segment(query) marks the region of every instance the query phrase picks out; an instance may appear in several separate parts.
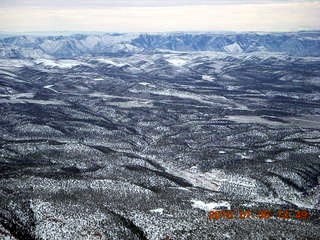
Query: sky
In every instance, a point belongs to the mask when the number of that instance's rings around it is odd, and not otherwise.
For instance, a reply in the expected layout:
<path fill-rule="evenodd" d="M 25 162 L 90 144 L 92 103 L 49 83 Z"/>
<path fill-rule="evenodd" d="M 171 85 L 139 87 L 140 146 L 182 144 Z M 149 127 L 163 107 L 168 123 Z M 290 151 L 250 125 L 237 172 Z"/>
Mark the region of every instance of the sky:
<path fill-rule="evenodd" d="M 320 30 L 320 0 L 223 0 L 104 0 L 56 0 L 52 1 L 46 0 L 0 0 L 0 32 L 28 32 L 73 31 L 129 32 L 154 32 L 177 31 L 274 31 L 272 32 L 307 30 Z"/>

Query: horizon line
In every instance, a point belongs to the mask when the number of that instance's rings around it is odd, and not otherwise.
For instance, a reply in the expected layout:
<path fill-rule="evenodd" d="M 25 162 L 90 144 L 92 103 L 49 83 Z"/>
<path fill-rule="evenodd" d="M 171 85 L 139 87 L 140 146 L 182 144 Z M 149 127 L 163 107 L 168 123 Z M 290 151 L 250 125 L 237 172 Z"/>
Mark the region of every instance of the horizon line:
<path fill-rule="evenodd" d="M 57 31 L 53 30 L 43 31 L 0 31 L 0 35 L 20 35 L 18 36 L 27 35 L 37 35 L 50 36 L 50 34 L 64 34 L 73 35 L 82 34 L 86 35 L 103 34 L 152 34 L 175 33 L 196 33 L 201 34 L 208 33 L 206 34 L 233 33 L 272 33 L 276 34 L 283 33 L 288 33 L 311 32 L 320 32 L 320 29 L 299 29 L 301 30 L 287 31 L 268 31 L 246 30 L 205 30 L 207 31 L 201 30 L 197 31 L 193 30 L 184 30 L 162 31 L 93 31 L 87 30 L 89 31 L 79 30 L 65 30 Z"/>

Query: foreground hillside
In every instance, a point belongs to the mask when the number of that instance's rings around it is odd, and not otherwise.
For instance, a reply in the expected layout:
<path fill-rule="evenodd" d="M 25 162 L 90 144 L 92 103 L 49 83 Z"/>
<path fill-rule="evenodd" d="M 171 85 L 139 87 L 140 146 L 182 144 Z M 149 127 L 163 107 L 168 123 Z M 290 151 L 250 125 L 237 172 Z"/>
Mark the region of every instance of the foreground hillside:
<path fill-rule="evenodd" d="M 115 49 L 116 55 L 96 55 L 88 49 L 87 55 L 70 46 L 66 52 L 57 38 L 16 37 L 2 40 L 2 44 L 12 44 L 17 50 L 4 47 L 3 57 L 13 57 L 0 60 L 0 238 L 9 239 L 307 239 L 319 239 L 320 177 L 320 58 L 311 56 L 301 57 L 303 49 L 296 49 L 293 55 L 266 50 L 249 52 L 242 44 L 225 41 L 237 50 L 237 54 L 224 51 L 207 51 L 213 49 L 196 49 L 198 42 L 190 44 L 191 51 L 179 45 L 179 41 L 170 40 L 171 45 L 161 46 L 167 42 L 142 35 L 130 40 L 130 55 Z M 236 211 L 246 209 L 254 213 L 264 209 L 272 211 L 272 218 L 262 220 L 258 218 L 208 220 L 208 212 L 214 208 Z M 277 219 L 277 210 L 290 209 L 290 219 Z M 293 214 L 303 209 L 311 215 L 306 219 L 300 219 Z M 64 41 L 88 41 L 89 37 L 73 36 Z M 19 55 L 27 49 L 36 57 L 31 58 Z M 65 54 L 66 59 L 53 58 Z M 98 42 L 95 46 L 90 40 L 93 49 L 98 49 Z"/>

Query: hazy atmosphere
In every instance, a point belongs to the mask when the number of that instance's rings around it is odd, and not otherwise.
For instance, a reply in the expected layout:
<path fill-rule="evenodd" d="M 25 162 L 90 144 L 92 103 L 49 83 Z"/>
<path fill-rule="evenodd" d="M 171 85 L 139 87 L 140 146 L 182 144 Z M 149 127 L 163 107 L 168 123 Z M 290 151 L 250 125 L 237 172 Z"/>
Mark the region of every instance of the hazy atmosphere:
<path fill-rule="evenodd" d="M 118 32 L 141 32 L 174 31 L 282 31 L 315 30 L 319 29 L 320 24 L 320 1 L 249 1 L 245 0 L 235 1 L 166 1 L 154 0 L 148 1 L 144 0 L 134 1 L 60 1 L 33 1 L 21 0 L 13 1 L 1 0 L 0 5 L 0 31 L 9 32 L 61 31 L 95 31 Z"/>

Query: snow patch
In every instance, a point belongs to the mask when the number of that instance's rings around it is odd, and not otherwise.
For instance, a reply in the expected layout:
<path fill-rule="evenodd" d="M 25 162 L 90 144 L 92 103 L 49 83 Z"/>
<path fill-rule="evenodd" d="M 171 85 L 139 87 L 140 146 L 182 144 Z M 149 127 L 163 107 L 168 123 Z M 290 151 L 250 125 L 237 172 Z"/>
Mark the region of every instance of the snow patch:
<path fill-rule="evenodd" d="M 32 98 L 33 98 L 35 94 L 36 93 L 19 93 L 17 94 L 9 95 L 11 100 L 19 99 L 24 98 L 29 98 L 27 99 Z"/>
<path fill-rule="evenodd" d="M 210 211 L 216 209 L 226 208 L 230 210 L 231 208 L 231 207 L 230 203 L 226 201 L 212 202 L 206 203 L 202 201 L 198 200 L 191 200 L 193 209 L 194 208 L 197 208 L 206 211 Z"/>
<path fill-rule="evenodd" d="M 230 102 L 228 99 L 223 96 L 216 95 L 204 96 L 206 95 L 200 96 L 198 96 L 200 95 L 189 92 L 183 91 L 178 91 L 169 89 L 165 89 L 163 90 L 159 90 L 149 91 L 149 93 L 166 96 L 171 96 L 181 98 L 191 99 L 196 101 L 201 102 L 206 104 L 215 105 L 219 102 L 220 103 L 225 103 Z M 129 91 L 134 93 L 138 93 L 139 91 L 132 89 L 133 90 L 130 89 Z"/>
<path fill-rule="evenodd" d="M 228 120 L 233 121 L 238 123 L 242 123 L 247 124 L 252 123 L 259 124 L 277 126 L 282 126 L 286 124 L 282 123 L 266 119 L 259 116 L 247 115 L 232 115 L 227 117 Z"/>
<path fill-rule="evenodd" d="M 191 172 L 198 172 L 198 167 L 196 166 L 192 166 L 190 169 Z"/>
<path fill-rule="evenodd" d="M 149 107 L 153 107 L 153 105 L 151 101 L 141 100 L 137 101 L 135 100 L 131 100 L 133 101 L 119 102 L 110 102 L 106 104 L 110 105 L 115 106 L 122 108 L 132 108 Z"/>
<path fill-rule="evenodd" d="M 75 66 L 82 65 L 85 63 L 75 60 L 60 60 L 42 59 L 38 59 L 34 61 L 36 62 L 34 63 L 39 64 L 46 66 L 47 67 L 55 67 L 63 69 L 66 69 L 74 67 Z"/>
<path fill-rule="evenodd" d="M 164 209 L 162 208 L 157 208 L 159 209 L 148 210 L 152 213 L 156 213 L 163 214 Z"/>
<path fill-rule="evenodd" d="M 185 187 L 177 187 L 173 186 L 175 187 L 170 187 L 168 188 L 174 189 L 186 191 L 191 191 L 191 190 Z"/>
<path fill-rule="evenodd" d="M 139 82 L 139 84 L 145 86 L 149 85 L 149 83 L 145 82 Z"/>
<path fill-rule="evenodd" d="M 180 67 L 186 64 L 187 62 L 186 60 L 178 58 L 173 58 L 166 60 L 173 65 L 179 67 Z"/>
<path fill-rule="evenodd" d="M 243 50 L 240 46 L 239 44 L 235 43 L 233 43 L 233 44 L 225 46 L 224 49 L 225 51 L 229 53 L 238 54 L 243 52 Z"/>
<path fill-rule="evenodd" d="M 248 157 L 246 153 L 237 153 L 235 154 L 241 157 L 241 159 L 250 159 L 249 155 Z"/>
<path fill-rule="evenodd" d="M 15 71 L 16 68 L 20 68 L 26 66 L 33 66 L 34 64 L 33 62 L 29 60 L 7 59 L 0 59 L 0 67 L 7 69 L 5 70 Z"/>
<path fill-rule="evenodd" d="M 51 88 L 55 86 L 53 85 L 48 85 L 43 87 L 46 89 L 48 89 L 56 93 L 57 93 L 59 92 L 54 89 Z"/>
<path fill-rule="evenodd" d="M 231 238 L 230 234 L 229 233 L 226 233 L 222 234 L 222 235 L 227 238 Z"/>
<path fill-rule="evenodd" d="M 68 105 L 62 101 L 58 100 L 44 100 L 26 99 L 22 99 L 18 98 L 20 99 L 0 99 L 0 103 L 5 103 L 18 104 L 29 103 L 43 105 Z"/>
<path fill-rule="evenodd" d="M 105 58 L 100 58 L 96 59 L 96 60 L 102 63 L 104 63 L 116 66 L 117 67 L 122 67 L 126 65 L 126 64 L 113 61 L 115 60 Z"/>
<path fill-rule="evenodd" d="M 215 80 L 212 78 L 214 77 L 212 77 L 208 75 L 202 75 L 202 80 L 211 81 Z"/>

